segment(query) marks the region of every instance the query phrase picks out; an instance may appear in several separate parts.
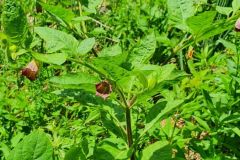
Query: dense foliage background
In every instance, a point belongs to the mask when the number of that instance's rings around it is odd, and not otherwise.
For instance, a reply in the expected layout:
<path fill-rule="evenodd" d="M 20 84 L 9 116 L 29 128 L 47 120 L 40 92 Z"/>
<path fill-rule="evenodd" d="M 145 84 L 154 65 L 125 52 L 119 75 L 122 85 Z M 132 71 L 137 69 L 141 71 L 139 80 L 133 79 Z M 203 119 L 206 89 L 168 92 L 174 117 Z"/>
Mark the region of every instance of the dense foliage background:
<path fill-rule="evenodd" d="M 80 0 L 0 0 L 1 27 L 0 38 L 0 160 L 51 160 L 79 160 L 89 159 L 100 160 L 125 159 L 154 160 L 183 159 L 192 160 L 207 159 L 211 160 L 230 159 L 240 159 L 240 112 L 240 59 L 239 40 L 237 20 L 240 15 L 240 0 Z"/>

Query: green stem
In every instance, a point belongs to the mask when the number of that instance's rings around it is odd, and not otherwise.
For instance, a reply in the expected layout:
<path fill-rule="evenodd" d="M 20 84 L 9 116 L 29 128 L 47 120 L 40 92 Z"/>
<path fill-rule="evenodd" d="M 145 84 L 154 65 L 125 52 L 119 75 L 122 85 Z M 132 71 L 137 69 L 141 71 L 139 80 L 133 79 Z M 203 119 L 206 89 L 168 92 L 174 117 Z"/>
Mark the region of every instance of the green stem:
<path fill-rule="evenodd" d="M 104 77 L 108 77 L 106 75 L 93 66 L 83 61 L 74 59 L 72 58 L 67 58 L 67 60 L 78 63 L 90 69 L 100 75 Z"/>
<path fill-rule="evenodd" d="M 121 89 L 116 86 L 116 88 L 121 100 L 123 101 L 125 108 L 126 126 L 127 136 L 128 144 L 129 148 L 132 148 L 133 142 L 132 130 L 131 123 L 131 109 L 130 109 L 132 104 L 134 103 L 132 102 L 133 103 L 128 103 Z M 134 150 L 131 157 L 131 160 L 134 160 L 135 159 L 135 155 Z"/>
<path fill-rule="evenodd" d="M 81 24 L 83 31 L 84 34 L 87 33 L 87 29 L 85 23 L 85 21 L 82 21 Z M 79 15 L 82 16 L 82 6 L 80 0 L 78 0 L 78 1 Z"/>
<path fill-rule="evenodd" d="M 104 24 L 101 22 L 91 17 L 90 18 L 91 20 L 96 23 L 103 27 L 107 28 L 105 29 L 114 30 L 109 26 L 108 26 L 105 24 Z"/>
<path fill-rule="evenodd" d="M 127 107 L 126 110 L 126 123 L 127 127 L 126 125 L 127 132 L 128 144 L 129 148 L 131 148 L 133 144 L 132 130 L 131 125 L 131 111 L 129 107 Z M 131 158 L 131 160 L 134 160 L 135 158 L 135 152 L 133 151 Z"/>

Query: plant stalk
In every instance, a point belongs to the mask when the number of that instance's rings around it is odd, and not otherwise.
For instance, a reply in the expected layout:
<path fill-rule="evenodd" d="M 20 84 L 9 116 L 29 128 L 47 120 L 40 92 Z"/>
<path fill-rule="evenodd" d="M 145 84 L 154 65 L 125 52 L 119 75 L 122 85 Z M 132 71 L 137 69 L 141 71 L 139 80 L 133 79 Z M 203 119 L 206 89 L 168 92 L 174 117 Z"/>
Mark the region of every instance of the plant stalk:
<path fill-rule="evenodd" d="M 127 107 L 126 110 L 126 126 L 127 132 L 128 144 L 129 148 L 132 146 L 133 142 L 132 134 L 131 121 L 131 112 L 129 107 Z"/>
<path fill-rule="evenodd" d="M 84 35 L 85 34 L 87 33 L 87 29 L 85 23 L 85 21 L 82 21 L 81 24 L 83 31 Z M 78 0 L 78 1 L 79 15 L 82 16 L 82 6 L 80 0 Z"/>
<path fill-rule="evenodd" d="M 132 99 L 133 102 L 128 103 L 122 91 L 119 87 L 116 87 L 118 93 L 120 97 L 121 101 L 123 101 L 125 107 L 125 111 L 126 125 L 127 139 L 129 148 L 134 148 L 132 147 L 133 143 L 132 129 L 131 125 L 131 105 L 134 103 L 135 99 L 135 97 L 133 101 Z M 131 157 L 131 160 L 135 160 L 135 154 L 134 149 Z"/>
<path fill-rule="evenodd" d="M 131 123 L 131 111 L 129 107 L 126 107 L 126 126 L 127 134 L 128 144 L 129 148 L 131 148 L 133 144 L 132 130 Z M 133 153 L 131 157 L 131 160 L 135 160 L 134 154 L 135 155 L 133 150 Z"/>

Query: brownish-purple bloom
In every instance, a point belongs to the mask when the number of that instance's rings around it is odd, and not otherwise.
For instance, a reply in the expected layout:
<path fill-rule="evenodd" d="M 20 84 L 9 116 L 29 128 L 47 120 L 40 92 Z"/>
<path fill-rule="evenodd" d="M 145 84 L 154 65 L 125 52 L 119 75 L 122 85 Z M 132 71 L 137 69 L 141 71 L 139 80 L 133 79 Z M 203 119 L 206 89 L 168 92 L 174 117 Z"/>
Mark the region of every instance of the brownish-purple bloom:
<path fill-rule="evenodd" d="M 97 84 L 96 85 L 96 95 L 101 97 L 105 100 L 108 96 L 109 98 L 109 95 L 112 91 L 112 87 L 110 83 L 106 80 L 105 80 Z"/>
<path fill-rule="evenodd" d="M 25 76 L 30 80 L 32 81 L 36 79 L 37 74 L 39 70 L 39 68 L 37 62 L 34 60 L 33 60 L 24 68 L 23 68 L 21 72 L 23 76 Z"/>

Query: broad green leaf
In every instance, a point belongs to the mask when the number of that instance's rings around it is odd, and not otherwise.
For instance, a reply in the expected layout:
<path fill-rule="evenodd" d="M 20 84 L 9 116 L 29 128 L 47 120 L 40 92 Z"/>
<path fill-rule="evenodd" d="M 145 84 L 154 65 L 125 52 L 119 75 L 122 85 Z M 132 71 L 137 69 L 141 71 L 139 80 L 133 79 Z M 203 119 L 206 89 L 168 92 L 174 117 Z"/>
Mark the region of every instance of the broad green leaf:
<path fill-rule="evenodd" d="M 54 16 L 54 18 L 60 21 L 64 21 L 65 22 L 70 23 L 71 21 L 75 16 L 73 12 L 69 9 L 66 9 L 60 6 L 55 6 L 42 3 L 40 3 L 43 8 L 47 11 L 53 16 Z"/>
<path fill-rule="evenodd" d="M 145 87 L 141 94 L 138 95 L 138 101 L 145 100 L 146 100 L 159 93 L 166 88 L 173 84 L 174 84 L 174 82 L 187 75 L 183 72 L 176 71 L 176 66 L 172 64 L 168 64 L 170 65 L 159 66 L 147 65 L 141 65 L 143 66 L 139 68 L 137 68 L 142 70 L 140 73 L 142 72 L 142 76 L 141 81 L 143 84 L 144 87 L 145 80 L 146 78 L 148 86 L 146 87 Z M 149 77 L 148 76 L 152 74 L 154 75 Z"/>
<path fill-rule="evenodd" d="M 233 15 L 239 10 L 240 6 L 240 0 L 234 0 L 232 1 Z"/>
<path fill-rule="evenodd" d="M 116 56 L 122 53 L 122 49 L 121 48 L 118 44 L 110 47 L 105 48 L 97 54 L 99 55 L 97 56 L 102 57 L 110 57 L 108 56 L 112 57 L 110 56 Z"/>
<path fill-rule="evenodd" d="M 11 152 L 8 157 L 7 160 L 52 160 L 53 150 L 53 149 L 49 140 L 47 136 L 43 132 L 39 131 L 34 131 L 23 139 Z"/>
<path fill-rule="evenodd" d="M 76 145 L 72 146 L 66 154 L 64 158 L 64 160 L 86 160 L 90 159 L 87 157 L 92 156 L 93 152 L 93 150 L 92 152 L 94 145 L 95 147 L 95 137 L 88 138 L 90 137 L 86 136 L 84 138 L 80 138 L 82 139 L 80 144 L 78 145 Z"/>
<path fill-rule="evenodd" d="M 150 60 L 154 53 L 156 48 L 156 39 L 154 33 L 152 33 L 141 39 L 140 44 L 136 46 L 130 54 L 129 57 L 129 61 L 134 65 L 132 66 L 137 66 L 141 64 L 148 63 L 149 59 Z"/>
<path fill-rule="evenodd" d="M 195 41 L 201 41 L 209 38 L 219 34 L 222 33 L 227 30 L 235 28 L 234 27 L 234 23 L 235 25 L 236 18 L 232 19 L 226 20 L 220 20 L 214 23 L 210 26 L 206 28 L 201 32 L 203 33 L 198 34 L 196 38 L 195 37 Z"/>
<path fill-rule="evenodd" d="M 45 40 L 46 44 L 46 49 L 48 53 L 52 53 L 54 52 L 61 51 L 70 55 L 75 54 L 77 50 L 78 45 L 78 41 L 71 35 L 66 33 L 65 32 L 50 28 L 46 27 L 35 27 L 35 31 L 41 38 Z"/>
<path fill-rule="evenodd" d="M 165 109 L 160 110 L 162 111 L 158 113 L 154 119 L 153 119 L 148 123 L 146 125 L 144 129 L 141 134 L 140 133 L 139 139 L 147 132 L 158 122 L 162 119 L 161 118 L 167 114 L 171 113 L 172 111 L 178 107 L 183 104 L 184 100 L 176 100 L 174 101 L 168 102 L 164 108 Z"/>
<path fill-rule="evenodd" d="M 82 40 L 78 46 L 77 50 L 77 54 L 84 55 L 91 51 L 95 44 L 95 38 L 86 38 L 88 39 L 84 39 L 83 42 Z"/>
<path fill-rule="evenodd" d="M 1 142 L 0 145 L 0 150 L 3 154 L 3 157 L 8 157 L 11 150 L 9 145 L 4 144 L 6 143 Z"/>
<path fill-rule="evenodd" d="M 168 12 L 169 24 L 170 24 L 184 31 L 188 31 L 188 26 L 186 24 L 186 19 L 194 15 L 196 8 L 196 7 L 193 0 L 168 0 L 167 2 Z"/>
<path fill-rule="evenodd" d="M 224 46 L 225 47 L 228 49 L 230 49 L 235 53 L 237 53 L 237 49 L 235 44 L 226 40 L 225 40 L 221 38 L 221 39 L 218 40 L 218 42 L 222 43 Z"/>
<path fill-rule="evenodd" d="M 117 124 L 115 120 L 111 115 L 104 111 L 102 111 L 101 114 L 101 119 L 104 126 L 105 127 L 111 132 L 117 136 L 118 137 L 122 137 L 120 138 L 126 139 L 126 135 L 122 129 Z"/>
<path fill-rule="evenodd" d="M 217 12 L 224 15 L 229 16 L 233 10 L 231 7 L 227 7 L 217 6 L 216 8 Z"/>
<path fill-rule="evenodd" d="M 74 74 L 69 74 L 61 76 L 52 77 L 50 80 L 50 82 L 60 84 L 77 84 L 75 85 L 80 84 L 95 84 L 99 82 L 99 79 L 93 76 L 86 73 L 82 73 L 84 72 L 80 73 Z"/>
<path fill-rule="evenodd" d="M 194 35 L 198 35 L 198 34 L 202 33 L 203 30 L 208 27 L 211 26 L 216 15 L 216 12 L 214 11 L 205 11 L 205 12 L 198 14 L 200 15 L 189 17 L 186 22 L 187 22 L 188 27 L 189 27 Z"/>
<path fill-rule="evenodd" d="M 35 53 L 37 52 L 33 53 L 32 52 L 33 57 L 38 60 L 45 63 L 54 64 L 60 65 L 64 63 L 65 62 L 67 58 L 67 54 L 63 53 L 60 53 L 46 54 Z"/>
<path fill-rule="evenodd" d="M 100 5 L 101 5 L 102 1 L 100 0 L 88 0 L 88 8 L 85 8 L 85 11 L 89 13 L 93 13 L 96 14 L 97 10 L 96 12 L 96 7 Z"/>
<path fill-rule="evenodd" d="M 172 148 L 168 141 L 159 141 L 157 142 L 156 142 L 148 146 L 142 151 L 142 155 L 141 160 L 156 160 L 160 158 L 162 160 L 168 160 L 172 159 Z"/>
<path fill-rule="evenodd" d="M 87 160 L 87 158 L 82 151 L 80 147 L 78 147 L 74 146 L 73 148 L 72 146 L 66 154 L 64 158 L 64 160 Z"/>
<path fill-rule="evenodd" d="M 194 118 L 203 128 L 204 126 L 204 130 L 205 129 L 208 131 L 210 131 L 210 127 L 208 126 L 207 122 L 198 117 L 194 116 Z"/>
<path fill-rule="evenodd" d="M 240 129 L 236 127 L 235 126 L 232 130 L 240 137 Z"/>
<path fill-rule="evenodd" d="M 80 86 L 83 86 L 80 84 L 81 85 L 76 85 L 77 87 L 71 89 L 70 87 L 66 89 L 57 90 L 52 92 L 52 93 L 57 95 L 63 98 L 74 100 L 80 102 L 82 104 L 95 104 L 93 105 L 98 106 L 100 104 L 104 104 L 102 103 L 107 102 L 100 97 L 97 97 L 94 93 L 96 92 L 95 85 L 91 84 L 88 85 L 88 89 L 87 87 L 85 91 L 84 89 L 86 88 Z M 66 86 L 64 85 L 60 85 L 60 87 L 64 88 Z"/>
<path fill-rule="evenodd" d="M 124 160 L 128 159 L 128 149 L 126 148 L 126 144 L 122 139 L 118 138 L 111 138 L 106 139 L 101 142 L 100 143 L 94 151 L 94 159 L 99 160 Z"/>
<path fill-rule="evenodd" d="M 64 160 L 80 160 L 80 153 L 81 155 L 80 148 L 78 147 L 71 147 L 67 153 L 66 154 L 64 158 Z"/>
<path fill-rule="evenodd" d="M 147 115 L 146 119 L 147 123 L 151 122 L 166 106 L 167 105 L 167 101 L 164 101 L 160 102 L 151 107 L 151 108 L 148 114 Z"/>
<path fill-rule="evenodd" d="M 11 146 L 14 147 L 15 147 L 24 136 L 24 133 L 21 132 L 19 133 L 11 139 Z"/>
<path fill-rule="evenodd" d="M 113 60 L 113 62 L 109 61 L 106 61 L 106 59 L 102 57 L 99 58 L 95 59 L 94 58 L 93 64 L 94 62 L 94 66 L 95 66 L 100 70 L 102 70 L 100 71 L 109 77 L 107 78 L 110 78 L 115 81 L 117 81 L 125 77 L 130 75 L 130 72 L 127 70 L 115 64 Z"/>
<path fill-rule="evenodd" d="M 61 76 L 52 77 L 50 80 L 50 82 L 57 84 L 60 87 L 67 89 L 82 89 L 89 92 L 94 93 L 96 92 L 96 88 L 95 86 L 99 81 L 99 79 L 93 76 L 86 73 L 78 73 L 76 74 L 69 74 Z"/>
<path fill-rule="evenodd" d="M 110 55 L 108 56 L 100 56 L 96 58 L 95 58 L 94 62 L 95 61 L 94 63 L 98 63 L 99 60 L 100 66 L 102 66 L 101 64 L 102 62 L 107 62 L 109 64 L 113 64 L 119 66 L 123 66 L 127 59 L 128 55 L 125 53 L 121 53 L 123 54 L 119 54 L 111 56 Z M 100 52 L 99 54 L 101 54 Z M 103 63 L 105 64 L 107 63 Z"/>
<path fill-rule="evenodd" d="M 234 24 L 236 20 L 236 17 L 235 17 L 231 19 L 222 19 L 215 22 L 213 22 L 214 19 L 216 15 L 216 12 L 214 11 L 205 11 L 205 12 L 198 14 L 200 15 L 189 17 L 187 20 L 187 25 L 189 26 L 190 30 L 190 32 L 194 35 L 196 43 L 198 41 L 204 40 L 221 33 L 229 29 L 233 28 Z"/>

